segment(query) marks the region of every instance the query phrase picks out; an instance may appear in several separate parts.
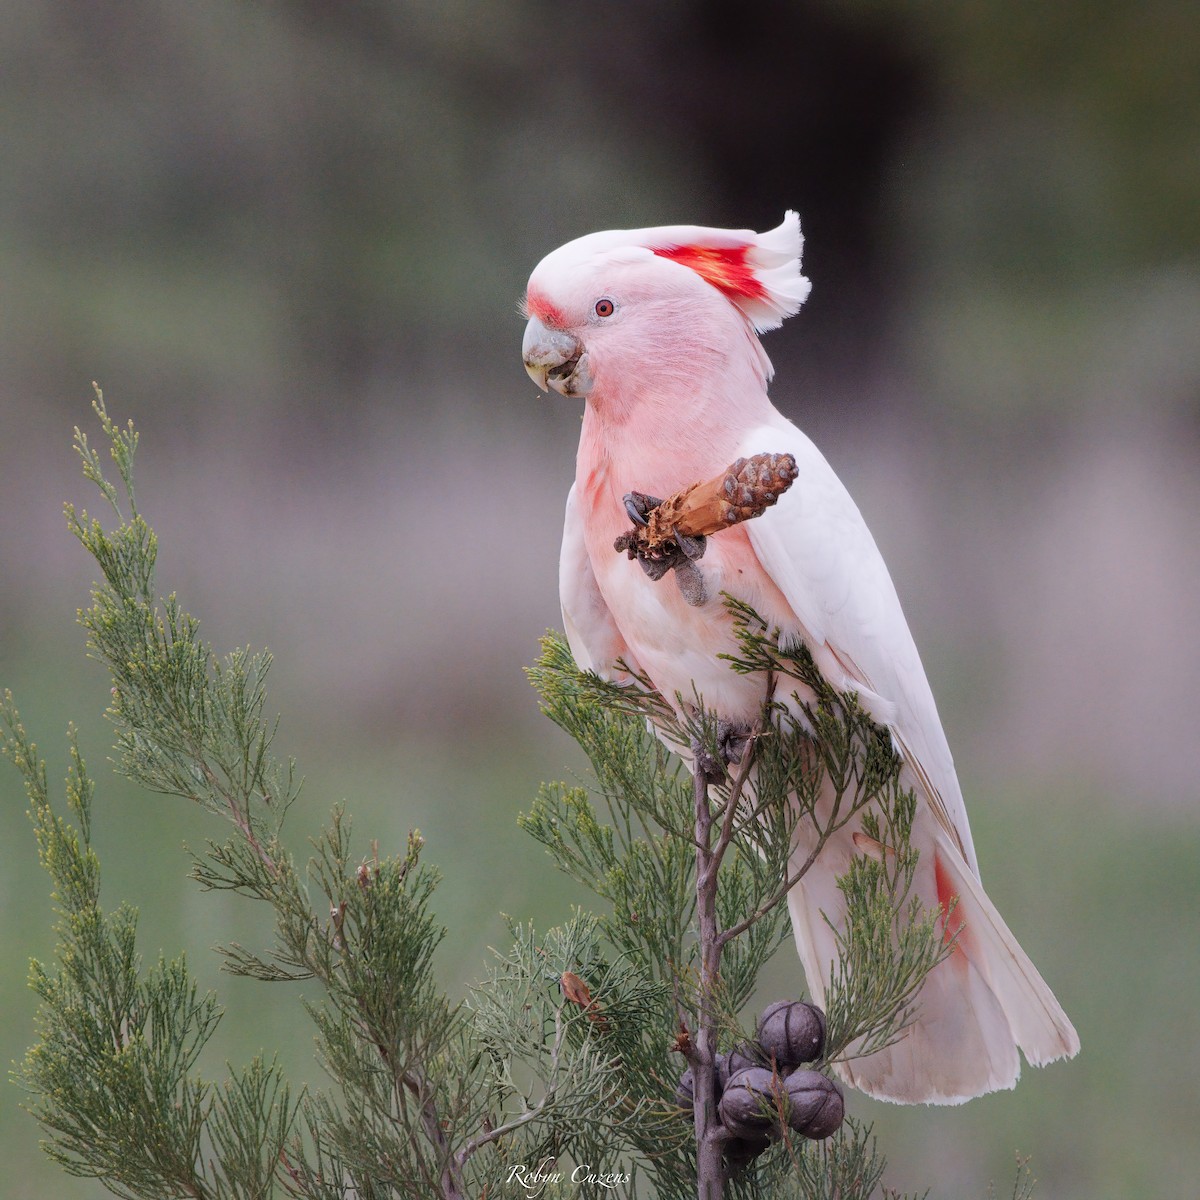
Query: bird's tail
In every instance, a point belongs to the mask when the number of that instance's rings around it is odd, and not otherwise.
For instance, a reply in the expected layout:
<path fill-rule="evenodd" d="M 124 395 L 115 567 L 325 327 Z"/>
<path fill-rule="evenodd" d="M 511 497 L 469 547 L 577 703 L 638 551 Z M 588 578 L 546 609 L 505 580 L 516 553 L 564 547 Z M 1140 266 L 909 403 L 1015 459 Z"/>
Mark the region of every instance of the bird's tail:
<path fill-rule="evenodd" d="M 990 901 L 979 880 L 950 839 L 929 814 L 919 814 L 911 837 L 920 854 L 914 888 L 928 910 L 949 910 L 948 925 L 958 932 L 950 954 L 928 977 L 916 1000 L 916 1019 L 895 1044 L 877 1053 L 836 1063 L 835 1070 L 849 1084 L 877 1098 L 900 1103 L 956 1104 L 994 1090 L 1014 1087 L 1020 1072 L 1019 1048 L 1033 1066 L 1076 1054 L 1080 1042 L 1069 1019 Z M 827 919 L 840 928 L 845 919 L 845 903 L 836 883 L 856 851 L 852 834 L 845 830 L 823 848 L 819 863 L 791 891 L 788 900 L 796 944 L 814 997 L 821 1004 L 837 951 L 836 941 Z"/>

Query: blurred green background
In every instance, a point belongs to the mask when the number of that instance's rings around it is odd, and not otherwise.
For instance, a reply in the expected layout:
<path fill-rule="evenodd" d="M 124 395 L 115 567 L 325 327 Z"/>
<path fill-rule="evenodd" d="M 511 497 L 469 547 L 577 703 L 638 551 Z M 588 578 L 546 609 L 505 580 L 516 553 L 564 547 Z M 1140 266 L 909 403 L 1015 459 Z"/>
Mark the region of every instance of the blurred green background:
<path fill-rule="evenodd" d="M 218 976 L 213 943 L 266 938 L 260 914 L 188 883 L 184 846 L 221 832 L 182 804 L 132 792 L 107 768 L 106 687 L 73 620 L 95 572 L 62 527 L 63 500 L 95 506 L 69 448 L 72 425 L 89 426 L 90 380 L 143 431 L 139 498 L 162 540 L 160 581 L 200 617 L 215 646 L 269 645 L 278 656 L 271 699 L 309 783 L 291 821 L 296 849 L 343 797 L 361 838 L 394 850 L 415 825 L 446 874 L 438 903 L 451 930 L 440 968 L 455 992 L 482 973 L 488 945 L 504 943 L 501 911 L 551 924 L 582 896 L 514 826 L 540 781 L 581 769 L 573 747 L 541 718 L 522 674 L 543 628 L 557 623 L 556 544 L 579 416 L 570 401 L 538 395 L 520 367 L 517 303 L 532 264 L 566 239 L 599 228 L 683 222 L 767 229 L 791 206 L 801 211 L 813 294 L 800 316 L 769 337 L 776 402 L 814 436 L 858 499 L 891 566 L 956 751 L 988 889 L 1080 1028 L 1083 1054 L 957 1110 L 900 1110 L 854 1098 L 851 1111 L 876 1121 L 892 1185 L 957 1198 L 1009 1193 L 1014 1150 L 1031 1156 L 1043 1198 L 1197 1197 L 1200 1177 L 1200 740 L 1193 729 L 1200 636 L 1200 9 L 1192 3 L 724 3 L 164 3 L 9 0 L 0 29 L 0 673 L 60 778 L 67 720 L 76 720 L 99 790 L 95 825 L 109 903 L 137 903 L 145 955 L 183 951 L 228 1007 L 208 1067 L 279 1049 L 295 1078 L 320 1083 L 298 989 L 265 989 Z M 4 1063 L 18 1059 L 33 1035 L 27 959 L 53 955 L 49 903 L 15 771 L 0 770 L 0 996 Z M 46 1162 L 17 1087 L 0 1087 L 0 1194 L 7 1198 L 101 1196 Z M 799 992 L 799 967 L 781 953 L 763 998 Z"/>

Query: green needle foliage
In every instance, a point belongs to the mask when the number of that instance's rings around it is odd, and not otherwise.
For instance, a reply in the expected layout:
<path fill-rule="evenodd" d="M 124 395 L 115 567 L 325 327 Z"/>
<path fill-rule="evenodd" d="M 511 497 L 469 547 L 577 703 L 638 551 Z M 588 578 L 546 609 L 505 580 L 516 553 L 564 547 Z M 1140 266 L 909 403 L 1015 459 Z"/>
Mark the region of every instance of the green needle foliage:
<path fill-rule="evenodd" d="M 192 863 L 196 882 L 267 905 L 275 928 L 270 946 L 221 948 L 225 970 L 262 981 L 316 986 L 307 1003 L 328 1087 L 294 1094 L 277 1065 L 257 1060 L 219 1080 L 202 1078 L 195 1065 L 222 1018 L 216 996 L 201 995 L 182 957 L 145 966 L 136 948 L 137 912 L 100 907 L 100 865 L 91 843 L 94 788 L 71 734 L 65 812 L 51 800 L 44 768 L 8 693 L 0 707 L 3 749 L 24 777 L 41 859 L 53 882 L 59 947 L 53 965 L 34 964 L 30 983 L 38 996 L 37 1040 L 16 1073 L 47 1136 L 46 1149 L 69 1173 L 96 1178 L 118 1197 L 438 1198 L 607 1195 L 675 1197 L 867 1197 L 877 1193 L 884 1166 L 869 1130 L 851 1120 L 821 1144 L 786 1135 L 752 1163 L 704 1182 L 718 1144 L 674 1098 L 685 1057 L 710 1087 L 714 1056 L 748 1037 L 746 1007 L 763 966 L 790 936 L 782 901 L 828 840 L 853 819 L 893 854 L 858 858 L 841 884 L 850 918 L 837 932 L 843 962 L 827 984 L 828 1042 L 819 1067 L 890 1043 L 910 1021 L 919 984 L 946 952 L 938 919 L 910 898 L 916 859 L 907 842 L 914 809 L 889 740 L 851 697 L 828 688 L 804 648 L 784 649 L 753 613 L 730 602 L 741 646 L 730 668 L 767 679 L 762 715 L 732 771 L 705 789 L 683 764 L 698 754 L 716 762 L 723 732 L 699 696 L 664 700 L 643 677 L 618 686 L 577 669 L 562 638 L 550 635 L 531 674 L 549 716 L 581 743 L 593 766 L 594 788 L 545 785 L 520 824 L 601 903 L 544 932 L 512 922 L 511 945 L 459 999 L 444 994 L 433 970 L 443 931 L 430 909 L 438 878 L 415 831 L 399 856 L 355 849 L 348 817 L 336 808 L 303 861 L 289 848 L 284 822 L 301 786 L 294 763 L 273 753 L 276 723 L 266 715 L 267 653 L 215 654 L 172 594 L 160 599 L 155 580 L 156 537 L 136 507 L 133 470 L 138 434 L 111 421 L 98 391 L 95 406 L 118 482 L 82 431 L 75 434 L 83 469 L 114 513 L 114 526 L 68 507 L 68 525 L 102 572 L 82 619 L 90 652 L 110 673 L 119 770 L 151 791 L 192 800 L 226 823 Z M 813 852 L 798 862 L 798 832 Z M 832 811 L 817 800 L 833 786 Z"/>

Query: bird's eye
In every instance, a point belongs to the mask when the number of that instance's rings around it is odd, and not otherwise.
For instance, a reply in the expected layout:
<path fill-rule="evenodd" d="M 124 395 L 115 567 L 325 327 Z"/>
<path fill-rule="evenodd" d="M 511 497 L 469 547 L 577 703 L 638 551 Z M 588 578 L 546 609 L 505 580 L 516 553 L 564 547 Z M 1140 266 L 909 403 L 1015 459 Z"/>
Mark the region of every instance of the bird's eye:
<path fill-rule="evenodd" d="M 607 298 L 602 298 L 597 301 L 594 306 L 594 311 L 596 315 L 603 318 L 611 316 L 615 310 L 615 306 L 612 300 Z"/>

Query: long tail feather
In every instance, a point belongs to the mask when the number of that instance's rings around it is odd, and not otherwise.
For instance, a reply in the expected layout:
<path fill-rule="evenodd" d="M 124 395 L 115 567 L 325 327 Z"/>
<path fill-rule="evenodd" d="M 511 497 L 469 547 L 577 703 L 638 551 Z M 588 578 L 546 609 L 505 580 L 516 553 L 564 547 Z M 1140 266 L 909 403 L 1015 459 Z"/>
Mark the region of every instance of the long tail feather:
<path fill-rule="evenodd" d="M 959 931 L 953 951 L 929 976 L 917 998 L 917 1018 L 897 1043 L 872 1055 L 835 1064 L 836 1071 L 849 1084 L 877 1098 L 900 1103 L 956 1104 L 994 1090 L 1014 1087 L 1020 1073 L 1019 1047 L 1031 1064 L 1040 1065 L 1078 1052 L 1079 1040 L 1063 1010 L 998 913 L 958 849 L 932 820 L 919 818 L 913 836 L 921 855 L 916 890 L 928 908 L 954 903 L 949 923 Z M 826 846 L 816 867 L 794 888 L 788 898 L 796 944 L 813 996 L 822 1004 L 838 947 L 825 916 L 837 926 L 845 920 L 845 905 L 835 879 L 845 871 L 856 848 L 849 833 Z"/>

